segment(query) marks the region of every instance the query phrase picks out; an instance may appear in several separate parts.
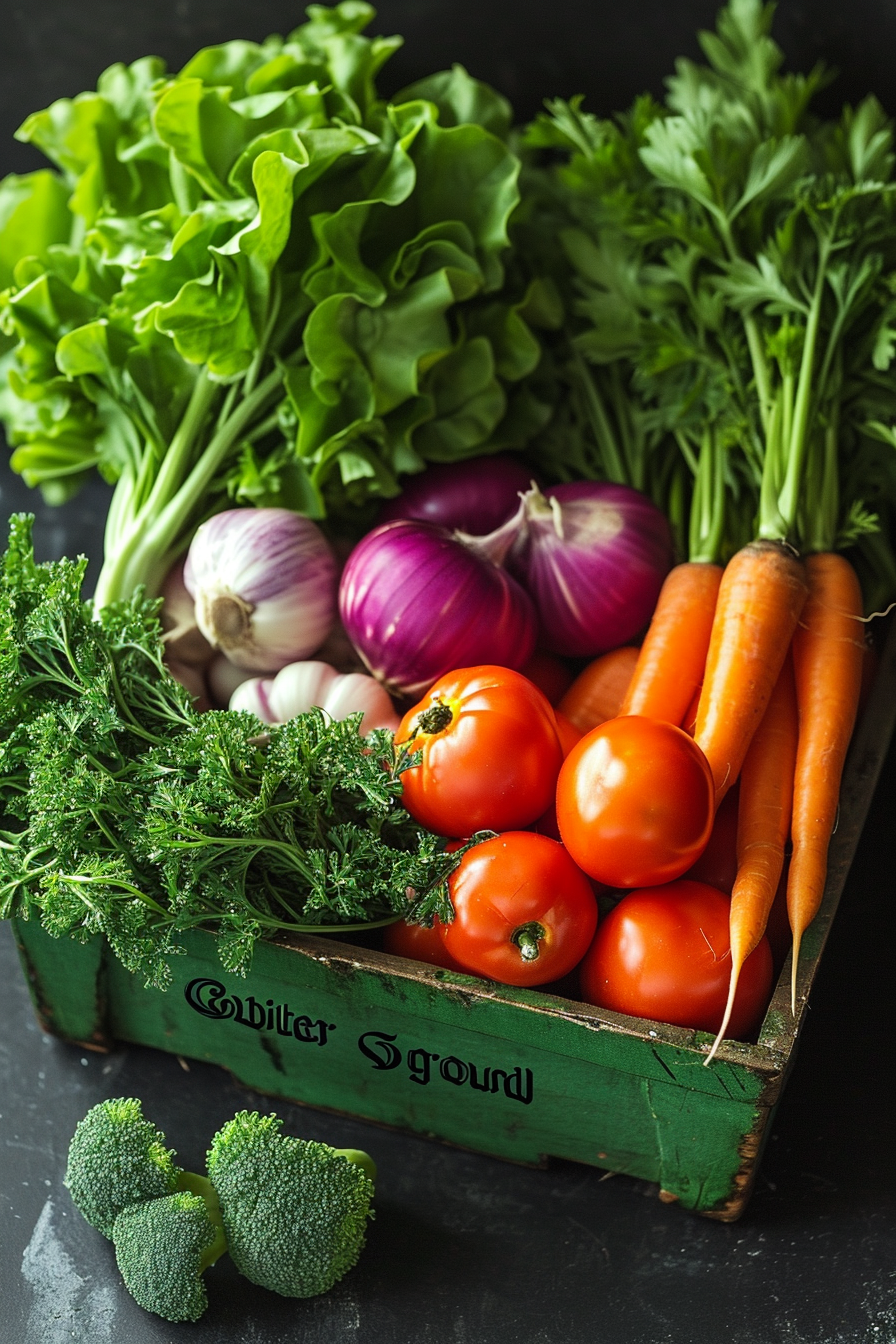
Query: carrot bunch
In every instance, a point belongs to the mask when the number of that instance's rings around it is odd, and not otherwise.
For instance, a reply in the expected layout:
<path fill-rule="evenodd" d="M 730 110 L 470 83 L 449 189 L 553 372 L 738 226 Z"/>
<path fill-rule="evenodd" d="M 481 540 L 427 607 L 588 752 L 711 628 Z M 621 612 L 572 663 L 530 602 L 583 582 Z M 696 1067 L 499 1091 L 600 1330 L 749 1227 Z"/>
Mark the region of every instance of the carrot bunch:
<path fill-rule="evenodd" d="M 731 907 L 732 997 L 745 959 L 759 940 L 791 846 L 786 900 L 793 939 L 792 1006 L 796 1010 L 799 953 L 804 936 L 821 903 L 844 760 L 855 719 L 863 659 L 863 607 L 856 575 L 842 551 L 860 556 L 868 606 L 887 606 L 896 591 L 893 520 L 896 516 L 896 349 L 891 338 L 896 245 L 896 129 L 872 97 L 830 121 L 809 106 L 823 76 L 788 74 L 770 31 L 774 6 L 739 0 L 721 10 L 716 32 L 700 37 L 706 62 L 679 61 L 664 105 L 641 99 L 626 117 L 603 122 L 577 101 L 551 103 L 531 144 L 555 151 L 543 219 L 553 230 L 558 203 L 566 203 L 571 227 L 560 235 L 572 270 L 571 309 L 580 320 L 569 377 L 576 452 L 591 453 L 603 474 L 650 490 L 669 517 L 684 562 L 668 576 L 620 711 L 667 719 L 692 732 L 711 764 L 717 806 L 739 779 L 738 873 Z M 570 704 L 587 692 L 595 702 L 599 672 L 588 670 L 589 684 L 571 687 Z"/>
<path fill-rule="evenodd" d="M 759 540 L 740 549 L 724 568 L 689 561 L 674 568 L 666 581 L 622 706 L 622 713 L 642 713 L 686 726 L 695 689 L 699 688 L 694 735 L 712 770 L 717 807 L 735 781 L 739 781 L 736 875 L 730 913 L 731 979 L 726 1013 L 707 1062 L 713 1057 L 728 1025 L 742 967 L 762 938 L 784 867 L 788 842 L 794 848 L 787 881 L 787 905 L 793 940 L 792 1007 L 795 1012 L 798 957 L 803 936 L 818 911 L 824 893 L 829 842 L 835 824 L 842 771 L 857 711 L 864 651 L 862 597 L 854 569 L 843 556 L 829 551 L 801 558 L 786 544 Z"/>

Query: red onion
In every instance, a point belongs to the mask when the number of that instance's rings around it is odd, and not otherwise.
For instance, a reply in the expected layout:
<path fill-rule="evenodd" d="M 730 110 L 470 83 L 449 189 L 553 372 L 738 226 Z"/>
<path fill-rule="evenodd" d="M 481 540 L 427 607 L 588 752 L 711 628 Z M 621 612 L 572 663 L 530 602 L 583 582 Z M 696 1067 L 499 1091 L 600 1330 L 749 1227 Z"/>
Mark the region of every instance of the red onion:
<path fill-rule="evenodd" d="M 401 494 L 383 505 L 379 514 L 379 523 L 400 519 L 424 521 L 452 530 L 457 529 L 475 536 L 491 532 L 514 514 L 518 506 L 519 495 L 531 486 L 533 472 L 517 457 L 507 452 L 469 459 L 459 463 L 435 463 L 410 479 Z"/>
<path fill-rule="evenodd" d="M 456 540 L 447 530 L 420 521 L 398 520 L 379 526 L 361 540 L 348 558 L 340 585 L 339 610 L 345 629 L 370 671 L 392 691 L 401 695 L 418 695 L 449 670 L 486 663 L 521 669 L 534 649 L 537 622 L 532 603 L 520 586 L 499 566 L 479 552 L 475 538 L 468 545 Z"/>
<path fill-rule="evenodd" d="M 645 495 L 625 485 L 594 482 L 576 482 L 552 487 L 543 493 L 535 487 L 525 493 L 517 517 L 482 542 L 487 552 L 498 556 L 506 550 L 506 565 L 526 589 L 535 604 L 540 624 L 539 646 L 562 656 L 593 657 L 629 641 L 649 622 L 664 578 L 673 561 L 671 532 L 665 516 Z M 509 551 L 506 537 L 515 532 Z"/>

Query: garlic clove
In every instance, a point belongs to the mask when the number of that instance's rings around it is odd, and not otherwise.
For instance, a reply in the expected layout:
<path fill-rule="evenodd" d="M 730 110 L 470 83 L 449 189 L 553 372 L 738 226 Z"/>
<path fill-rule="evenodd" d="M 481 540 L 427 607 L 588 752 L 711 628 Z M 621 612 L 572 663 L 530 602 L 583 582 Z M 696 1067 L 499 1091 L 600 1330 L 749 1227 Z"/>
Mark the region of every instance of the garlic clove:
<path fill-rule="evenodd" d="M 270 672 L 307 657 L 325 641 L 336 617 L 337 562 L 334 552 L 316 524 L 298 513 L 278 508 L 224 510 L 198 527 L 187 557 L 183 579 L 195 602 L 197 624 L 208 640 L 237 666 L 251 672 Z"/>
<path fill-rule="evenodd" d="M 324 707 L 331 687 L 338 675 L 333 667 L 321 661 L 310 660 L 291 663 L 279 671 L 273 681 L 270 699 L 272 709 L 278 721 L 283 722 L 307 710 L 313 706 Z"/>
<path fill-rule="evenodd" d="M 196 619 L 194 601 L 184 583 L 184 559 L 174 564 L 165 579 L 161 591 L 163 602 L 160 615 L 167 655 L 174 661 L 201 667 L 209 663 L 214 652 L 210 644 L 198 627 Z"/>
<path fill-rule="evenodd" d="M 390 697 L 384 687 L 369 674 L 349 673 L 338 677 L 333 682 L 323 708 L 335 719 L 342 719 L 359 710 L 364 711 L 359 731 L 364 735 L 375 728 L 387 728 L 393 732 L 397 730 L 399 721 Z"/>
<path fill-rule="evenodd" d="M 215 654 L 207 669 L 206 676 L 212 700 L 217 707 L 228 707 L 232 696 L 239 685 L 252 678 L 252 672 L 237 667 L 223 654 Z M 266 671 L 272 672 L 273 668 Z"/>
<path fill-rule="evenodd" d="M 229 709 L 254 713 L 263 723 L 272 724 L 280 722 L 271 709 L 270 700 L 271 679 L 257 677 L 245 680 L 234 690 L 229 703 Z"/>

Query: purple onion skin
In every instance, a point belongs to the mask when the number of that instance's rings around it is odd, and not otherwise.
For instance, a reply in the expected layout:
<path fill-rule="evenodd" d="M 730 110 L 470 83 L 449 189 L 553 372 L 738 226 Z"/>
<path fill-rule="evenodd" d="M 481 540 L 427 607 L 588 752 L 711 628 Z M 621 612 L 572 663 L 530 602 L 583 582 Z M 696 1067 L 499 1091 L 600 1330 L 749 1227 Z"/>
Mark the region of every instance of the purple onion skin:
<path fill-rule="evenodd" d="M 482 664 L 495 664 L 518 670 L 528 661 L 535 647 L 537 620 L 530 598 L 508 573 L 454 539 L 446 529 L 410 520 L 396 520 L 373 529 L 356 545 L 345 565 L 339 591 L 339 613 L 350 639 L 372 674 L 397 696 L 419 696 L 447 671 Z"/>
<path fill-rule="evenodd" d="M 452 530 L 478 535 L 490 532 L 511 517 L 518 507 L 519 495 L 531 486 L 533 472 L 518 458 L 506 452 L 449 464 L 431 464 L 421 473 L 411 478 L 400 495 L 384 503 L 377 518 L 379 523 L 400 519 L 424 521 Z"/>
<path fill-rule="evenodd" d="M 525 587 L 537 609 L 540 628 L 539 647 L 565 657 L 594 657 L 631 640 L 648 624 L 665 577 L 674 561 L 671 531 L 664 515 L 643 493 L 623 485 L 601 482 L 576 482 L 550 487 L 543 495 L 560 505 L 564 537 L 558 535 L 552 513 L 531 514 L 507 560 L 507 566 Z"/>

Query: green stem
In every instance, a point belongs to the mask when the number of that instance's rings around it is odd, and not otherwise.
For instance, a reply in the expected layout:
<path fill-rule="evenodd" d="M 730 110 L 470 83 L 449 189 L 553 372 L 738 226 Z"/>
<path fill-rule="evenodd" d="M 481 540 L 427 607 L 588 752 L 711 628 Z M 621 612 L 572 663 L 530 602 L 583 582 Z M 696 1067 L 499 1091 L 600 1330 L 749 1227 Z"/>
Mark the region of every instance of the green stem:
<path fill-rule="evenodd" d="M 786 463 L 783 485 L 778 498 L 778 509 L 784 534 L 766 539 L 787 540 L 794 530 L 800 498 L 807 447 L 810 405 L 813 391 L 813 373 L 815 365 L 815 352 L 821 316 L 822 298 L 829 248 L 823 247 L 820 252 L 815 289 L 807 321 L 794 408 L 792 429 L 784 448 Z"/>
<path fill-rule="evenodd" d="M 771 376 L 759 328 L 752 312 L 743 315 L 743 324 L 748 346 L 759 405 L 760 418 L 764 432 L 766 432 L 772 409 L 773 398 L 771 390 Z M 740 259 L 740 254 L 735 242 L 730 226 L 720 207 L 719 212 L 715 215 L 723 242 L 730 259 L 734 261 Z"/>
<path fill-rule="evenodd" d="M 645 465 L 643 447 L 643 436 L 638 431 L 633 421 L 631 406 L 622 383 L 618 361 L 614 361 L 609 367 L 613 408 L 621 446 L 621 452 L 627 473 L 628 481 L 635 489 L 643 490 L 645 486 Z"/>
<path fill-rule="evenodd" d="M 675 438 L 684 459 L 693 476 L 696 477 L 699 467 L 699 462 L 698 457 L 694 452 L 683 431 L 675 431 Z"/>
<path fill-rule="evenodd" d="M 818 448 L 821 460 L 810 474 L 811 479 L 818 482 L 817 490 L 805 502 L 805 512 L 801 527 L 805 549 L 811 552 L 832 550 L 836 541 L 837 521 L 839 512 L 838 427 L 836 415 L 825 429 Z"/>
<path fill-rule="evenodd" d="M 113 496 L 114 527 L 107 525 L 104 563 L 98 579 L 94 602 L 95 610 L 99 611 L 111 602 L 130 595 L 132 588 L 127 587 L 126 576 L 133 556 L 150 521 L 175 492 L 188 468 L 195 441 L 200 433 L 214 398 L 218 395 L 218 387 L 203 368 L 198 375 L 181 422 L 160 462 L 155 482 L 140 503 L 139 477 L 122 477 L 116 489 L 117 500 Z"/>
<path fill-rule="evenodd" d="M 154 485 L 141 512 L 146 517 L 153 518 L 179 488 L 196 441 L 200 433 L 213 403 L 219 392 L 220 385 L 211 380 L 207 368 L 203 367 L 198 374 L 184 415 L 161 462 Z"/>
<path fill-rule="evenodd" d="M 717 562 L 721 546 L 725 522 L 724 503 L 725 499 L 723 466 L 717 437 L 711 428 L 706 428 L 703 434 L 691 507 L 688 554 L 691 561 L 713 563 Z"/>
<path fill-rule="evenodd" d="M 287 842 L 259 837 L 220 837 L 210 836 L 194 831 L 195 839 L 170 839 L 166 841 L 167 848 L 174 850 L 228 850 L 250 847 L 258 854 L 267 851 L 282 852 L 290 867 L 299 873 L 305 880 L 311 881 L 313 875 L 307 866 L 301 861 L 295 848 Z M 251 864 L 254 854 L 247 860 Z"/>
<path fill-rule="evenodd" d="M 631 483 L 603 402 L 591 373 L 579 351 L 573 346 L 573 359 L 580 389 L 584 398 L 586 411 L 598 446 L 601 467 L 607 479 L 615 483 L 627 485 Z"/>
<path fill-rule="evenodd" d="M 131 522 L 131 511 L 136 475 L 134 468 L 129 463 L 116 483 L 107 515 L 104 531 L 104 556 L 109 557 L 117 554 L 122 538 Z"/>
<path fill-rule="evenodd" d="M 537 960 L 540 954 L 540 942 L 546 937 L 546 932 L 543 926 L 537 921 L 530 921 L 515 929 L 511 936 L 511 942 L 518 947 L 523 961 L 530 962 Z"/>
<path fill-rule="evenodd" d="M 370 1180 L 375 1183 L 377 1176 L 377 1167 L 372 1158 L 365 1151 L 352 1149 L 334 1149 L 334 1155 L 343 1156 L 351 1163 L 362 1168 Z"/>
<path fill-rule="evenodd" d="M 757 390 L 761 423 L 764 432 L 767 432 L 773 401 L 770 375 L 758 328 L 753 315 L 749 314 L 744 317 L 743 322 Z"/>
<path fill-rule="evenodd" d="M 156 902 L 139 888 L 120 879 L 114 879 L 107 876 L 97 877 L 81 874 L 61 874 L 63 881 L 79 886 L 114 886 L 122 892 L 141 900 L 146 906 L 165 918 L 166 922 L 170 922 L 171 918 L 170 912 Z M 95 908 L 85 900 L 91 909 Z"/>
<path fill-rule="evenodd" d="M 210 1221 L 217 1231 L 217 1235 L 211 1245 L 203 1250 L 200 1259 L 199 1270 L 200 1274 L 216 1262 L 228 1249 L 219 1197 L 212 1183 L 206 1176 L 182 1170 L 176 1181 L 175 1190 L 188 1192 L 199 1196 L 204 1200 Z"/>
<path fill-rule="evenodd" d="M 149 592 L 165 576 L 159 572 L 171 552 L 176 550 L 178 539 L 190 518 L 201 505 L 209 486 L 230 450 L 256 416 L 264 411 L 282 387 L 282 370 L 277 366 L 258 385 L 251 395 L 239 403 L 227 421 L 215 434 L 176 493 L 139 535 L 120 574 L 119 580 L 124 594 L 128 594 L 140 583 L 145 583 Z"/>
<path fill-rule="evenodd" d="M 419 731 L 432 736 L 441 732 L 451 724 L 454 718 L 454 711 L 444 702 L 439 700 L 420 713 L 417 717 L 414 730 L 415 733 Z"/>
<path fill-rule="evenodd" d="M 760 484 L 758 536 L 768 539 L 780 539 L 784 525 L 778 507 L 778 496 L 783 468 L 782 455 L 783 436 L 780 429 L 785 416 L 779 395 L 774 404 L 766 433 L 765 456 Z"/>

